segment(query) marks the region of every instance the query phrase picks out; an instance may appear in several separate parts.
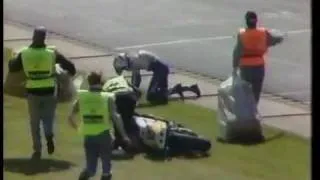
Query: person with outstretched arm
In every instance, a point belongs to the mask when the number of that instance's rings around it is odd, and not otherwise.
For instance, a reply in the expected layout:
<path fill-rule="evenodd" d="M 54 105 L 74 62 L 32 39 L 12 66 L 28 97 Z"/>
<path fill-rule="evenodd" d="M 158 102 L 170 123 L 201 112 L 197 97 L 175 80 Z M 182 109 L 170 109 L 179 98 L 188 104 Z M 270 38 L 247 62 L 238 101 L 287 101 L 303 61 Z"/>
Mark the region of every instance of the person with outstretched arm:
<path fill-rule="evenodd" d="M 252 85 L 252 88 L 254 95 L 255 100 L 258 105 L 260 97 L 265 74 L 265 60 L 264 56 L 267 52 L 270 47 L 279 44 L 284 40 L 284 36 L 279 34 L 273 33 L 269 30 L 263 27 L 257 27 L 258 18 L 256 13 L 252 11 L 248 11 L 245 16 L 245 19 L 247 27 L 245 28 L 241 28 L 237 35 L 237 41 L 233 51 L 233 73 L 234 75 L 239 67 L 240 71 L 240 75 L 242 79 L 248 82 Z"/>
<path fill-rule="evenodd" d="M 57 86 L 55 74 L 55 65 L 56 63 L 60 64 L 63 69 L 67 71 L 70 76 L 74 76 L 76 74 L 76 70 L 74 64 L 68 60 L 52 46 L 47 46 L 45 42 L 47 32 L 45 27 L 41 26 L 34 29 L 31 45 L 23 48 L 14 58 L 9 61 L 9 72 L 13 72 L 24 71 L 27 79 L 25 87 L 26 87 L 30 122 L 33 147 L 32 159 L 36 160 L 41 158 L 41 151 L 42 147 L 41 143 L 40 126 L 42 120 L 45 137 L 46 137 L 48 154 L 53 154 L 55 149 L 54 142 L 54 123 L 57 100 L 56 92 Z"/>

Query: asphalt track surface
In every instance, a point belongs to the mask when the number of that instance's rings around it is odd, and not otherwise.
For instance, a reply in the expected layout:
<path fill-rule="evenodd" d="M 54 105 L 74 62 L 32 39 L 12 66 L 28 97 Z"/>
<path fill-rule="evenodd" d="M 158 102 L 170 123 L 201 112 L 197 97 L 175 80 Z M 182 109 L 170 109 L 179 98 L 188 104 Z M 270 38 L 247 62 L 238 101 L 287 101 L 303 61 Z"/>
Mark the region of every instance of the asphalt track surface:
<path fill-rule="evenodd" d="M 220 78 L 225 78 L 231 73 L 231 54 L 235 41 L 233 37 L 239 27 L 243 26 L 244 21 L 243 16 L 246 11 L 250 9 L 257 11 L 260 16 L 260 23 L 267 27 L 277 29 L 290 34 L 284 43 L 277 47 L 271 49 L 269 54 L 264 89 L 267 92 L 278 94 L 302 101 L 310 101 L 311 89 L 310 21 L 310 0 L 173 0 L 159 0 L 155 1 L 145 0 L 56 0 L 52 1 L 36 0 L 4 0 L 4 18 L 12 20 L 26 22 L 32 25 L 45 25 L 48 29 L 71 37 L 98 44 L 108 49 L 123 51 L 141 49 L 152 50 L 161 57 L 170 65 Z"/>

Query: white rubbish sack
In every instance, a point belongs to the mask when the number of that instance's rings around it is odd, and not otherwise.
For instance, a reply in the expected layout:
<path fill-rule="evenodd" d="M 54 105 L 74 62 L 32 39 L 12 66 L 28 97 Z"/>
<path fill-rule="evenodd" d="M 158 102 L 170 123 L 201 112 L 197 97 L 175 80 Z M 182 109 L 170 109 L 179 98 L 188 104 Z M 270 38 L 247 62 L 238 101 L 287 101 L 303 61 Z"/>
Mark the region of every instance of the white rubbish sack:
<path fill-rule="evenodd" d="M 77 92 L 77 90 L 73 81 L 72 77 L 63 69 L 61 67 L 59 64 L 56 64 L 56 69 L 57 87 L 57 96 L 58 102 L 68 102 L 72 101 L 75 97 Z"/>
<path fill-rule="evenodd" d="M 238 74 L 234 74 L 225 81 L 221 83 L 218 89 L 218 107 L 217 118 L 219 125 L 219 139 L 229 141 L 246 140 L 243 138 L 252 138 L 252 139 L 261 137 L 261 128 L 260 121 L 256 118 L 258 113 L 255 100 L 252 92 L 251 85 L 247 82 L 241 79 Z"/>

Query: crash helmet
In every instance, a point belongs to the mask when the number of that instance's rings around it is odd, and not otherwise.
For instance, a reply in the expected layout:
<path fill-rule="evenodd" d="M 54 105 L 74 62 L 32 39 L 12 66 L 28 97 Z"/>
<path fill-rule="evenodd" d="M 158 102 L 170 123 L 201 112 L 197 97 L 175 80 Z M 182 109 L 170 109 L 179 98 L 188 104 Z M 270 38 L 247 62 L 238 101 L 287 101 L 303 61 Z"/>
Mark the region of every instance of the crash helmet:
<path fill-rule="evenodd" d="M 115 70 L 119 76 L 121 74 L 123 70 L 125 70 L 129 68 L 129 61 L 130 59 L 127 53 L 120 53 L 114 57 L 114 60 L 113 65 L 115 69 Z"/>

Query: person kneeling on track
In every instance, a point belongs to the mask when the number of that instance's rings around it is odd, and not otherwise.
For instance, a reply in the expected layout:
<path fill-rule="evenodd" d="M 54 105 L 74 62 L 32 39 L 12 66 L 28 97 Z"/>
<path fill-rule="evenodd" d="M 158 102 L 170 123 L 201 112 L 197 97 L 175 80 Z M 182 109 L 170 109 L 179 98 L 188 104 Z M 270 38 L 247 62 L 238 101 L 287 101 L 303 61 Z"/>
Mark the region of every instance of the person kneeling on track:
<path fill-rule="evenodd" d="M 115 56 L 113 65 L 117 74 L 121 74 L 124 70 L 132 72 L 132 84 L 136 87 L 140 88 L 141 78 L 140 70 L 152 71 L 153 75 L 148 88 L 147 95 L 147 100 L 152 104 L 168 104 L 168 97 L 173 94 L 179 94 L 182 100 L 184 98 L 183 91 L 190 91 L 196 94 L 197 98 L 201 96 L 200 90 L 197 84 L 190 86 L 183 86 L 180 84 L 175 85 L 172 89 L 168 89 L 168 83 L 169 67 L 165 63 L 161 61 L 159 57 L 150 52 L 143 50 L 139 50 L 138 52 L 133 54 L 125 53 L 121 53 Z"/>

